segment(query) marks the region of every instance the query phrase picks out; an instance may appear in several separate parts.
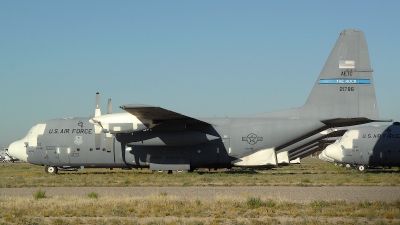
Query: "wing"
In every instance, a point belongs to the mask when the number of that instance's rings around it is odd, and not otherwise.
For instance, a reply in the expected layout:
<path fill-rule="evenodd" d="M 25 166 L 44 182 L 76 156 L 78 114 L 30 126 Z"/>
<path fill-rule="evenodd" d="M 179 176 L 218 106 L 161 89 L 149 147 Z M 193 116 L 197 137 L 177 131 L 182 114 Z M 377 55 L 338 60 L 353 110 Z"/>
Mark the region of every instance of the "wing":
<path fill-rule="evenodd" d="M 120 108 L 131 114 L 135 116 L 140 120 L 150 120 L 154 124 L 158 124 L 166 122 L 170 122 L 186 124 L 205 124 L 210 125 L 209 123 L 190 117 L 159 107 L 148 105 L 134 104 L 126 105 L 120 106 Z"/>

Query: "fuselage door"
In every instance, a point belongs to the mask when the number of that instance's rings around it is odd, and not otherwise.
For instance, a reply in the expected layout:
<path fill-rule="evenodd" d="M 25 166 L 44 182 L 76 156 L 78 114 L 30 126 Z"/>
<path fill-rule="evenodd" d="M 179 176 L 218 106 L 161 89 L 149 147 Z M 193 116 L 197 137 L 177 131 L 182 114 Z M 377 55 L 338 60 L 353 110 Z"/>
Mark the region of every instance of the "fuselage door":
<path fill-rule="evenodd" d="M 46 152 L 45 157 L 47 160 L 49 165 L 52 165 L 59 164 L 59 158 L 57 150 L 57 147 L 53 146 L 47 146 L 46 148 Z"/>
<path fill-rule="evenodd" d="M 70 148 L 68 147 L 58 147 L 57 150 L 59 157 L 58 156 L 59 160 L 59 161 L 61 165 L 68 165 L 70 161 L 69 152 L 70 152 Z"/>

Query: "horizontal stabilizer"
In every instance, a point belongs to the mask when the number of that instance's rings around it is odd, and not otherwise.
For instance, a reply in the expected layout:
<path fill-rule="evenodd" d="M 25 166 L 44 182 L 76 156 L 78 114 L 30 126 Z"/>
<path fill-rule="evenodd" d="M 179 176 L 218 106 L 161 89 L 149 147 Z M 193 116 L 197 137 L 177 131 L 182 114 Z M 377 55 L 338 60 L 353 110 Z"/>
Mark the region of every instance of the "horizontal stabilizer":
<path fill-rule="evenodd" d="M 362 117 L 358 117 L 360 118 L 337 118 L 333 119 L 321 120 L 321 122 L 325 124 L 329 127 L 336 127 L 351 126 L 363 124 L 373 122 L 392 122 L 392 119 L 374 119 Z"/>

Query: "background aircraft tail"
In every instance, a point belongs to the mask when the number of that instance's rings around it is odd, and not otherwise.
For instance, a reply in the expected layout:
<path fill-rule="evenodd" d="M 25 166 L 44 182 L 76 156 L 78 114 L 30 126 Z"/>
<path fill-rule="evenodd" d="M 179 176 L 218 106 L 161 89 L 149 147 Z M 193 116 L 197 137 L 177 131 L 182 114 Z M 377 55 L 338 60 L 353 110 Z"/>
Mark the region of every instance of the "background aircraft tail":
<path fill-rule="evenodd" d="M 305 104 L 300 109 L 302 116 L 324 119 L 343 118 L 379 118 L 377 105 L 368 50 L 365 38 L 363 32 L 359 30 L 346 30 L 342 31 L 321 72 Z"/>

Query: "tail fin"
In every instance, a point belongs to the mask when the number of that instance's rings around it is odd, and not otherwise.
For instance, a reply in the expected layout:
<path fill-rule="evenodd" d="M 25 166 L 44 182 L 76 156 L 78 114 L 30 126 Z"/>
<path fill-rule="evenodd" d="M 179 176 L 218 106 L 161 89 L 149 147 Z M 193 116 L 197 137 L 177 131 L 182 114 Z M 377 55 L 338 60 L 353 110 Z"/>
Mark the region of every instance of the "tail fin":
<path fill-rule="evenodd" d="M 311 92 L 305 104 L 301 108 L 302 114 L 317 118 L 325 119 L 342 118 L 379 118 L 371 66 L 366 41 L 363 32 L 359 30 L 345 30 L 342 31 Z"/>

